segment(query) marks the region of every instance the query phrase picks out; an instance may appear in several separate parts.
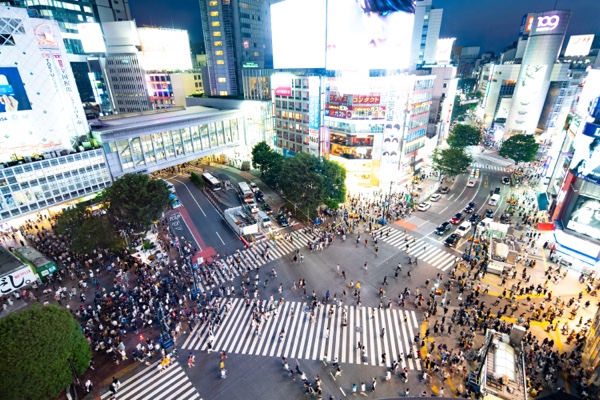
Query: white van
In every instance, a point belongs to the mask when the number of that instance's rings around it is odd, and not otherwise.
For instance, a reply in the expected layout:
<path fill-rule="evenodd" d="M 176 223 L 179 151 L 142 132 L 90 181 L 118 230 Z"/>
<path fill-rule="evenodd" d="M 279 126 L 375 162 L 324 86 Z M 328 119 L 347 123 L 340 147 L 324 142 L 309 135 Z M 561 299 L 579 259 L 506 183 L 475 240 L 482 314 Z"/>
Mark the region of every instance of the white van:
<path fill-rule="evenodd" d="M 494 194 L 490 199 L 488 203 L 488 204 L 493 206 L 498 205 L 496 204 L 500 201 L 501 195 L 499 194 Z"/>
<path fill-rule="evenodd" d="M 258 219 L 264 228 L 267 228 L 271 226 L 271 221 L 268 215 L 263 211 L 258 211 Z"/>
<path fill-rule="evenodd" d="M 258 206 L 256 202 L 251 202 L 253 203 L 248 203 L 247 205 L 249 209 L 252 214 L 255 214 L 260 211 L 259 210 Z"/>

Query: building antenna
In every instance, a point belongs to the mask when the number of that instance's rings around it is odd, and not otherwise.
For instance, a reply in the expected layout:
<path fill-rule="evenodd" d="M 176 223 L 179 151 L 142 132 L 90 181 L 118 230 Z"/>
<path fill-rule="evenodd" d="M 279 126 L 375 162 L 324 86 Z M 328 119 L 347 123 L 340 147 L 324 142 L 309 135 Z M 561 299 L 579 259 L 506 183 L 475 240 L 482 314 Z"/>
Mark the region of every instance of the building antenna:
<path fill-rule="evenodd" d="M 558 0 L 556 0 L 555 3 L 554 9 L 557 9 L 557 6 Z"/>

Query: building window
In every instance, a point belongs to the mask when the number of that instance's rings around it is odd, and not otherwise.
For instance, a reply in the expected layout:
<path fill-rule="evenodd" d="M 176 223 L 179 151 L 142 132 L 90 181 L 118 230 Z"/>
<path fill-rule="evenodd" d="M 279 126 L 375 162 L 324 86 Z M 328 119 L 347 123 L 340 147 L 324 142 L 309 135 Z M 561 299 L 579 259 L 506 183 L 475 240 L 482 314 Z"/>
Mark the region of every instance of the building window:
<path fill-rule="evenodd" d="M 213 17 L 217 17 L 219 16 L 219 12 L 217 11 L 211 11 L 210 15 Z"/>
<path fill-rule="evenodd" d="M 217 60 L 216 64 L 217 63 L 219 65 L 224 65 L 224 60 Z"/>
<path fill-rule="evenodd" d="M 227 96 L 228 94 L 228 92 L 226 91 L 220 91 L 219 94 L 221 96 Z"/>
<path fill-rule="evenodd" d="M 221 50 L 217 50 L 219 51 L 215 51 L 215 55 L 220 56 L 222 56 L 223 55 L 223 51 Z"/>
<path fill-rule="evenodd" d="M 224 83 L 226 82 L 226 78 L 224 77 L 220 77 L 219 79 L 218 77 L 218 82 L 220 83 Z"/>
<path fill-rule="evenodd" d="M 214 33 L 213 31 L 213 36 L 218 37 L 222 36 L 221 35 L 221 32 L 219 31 L 215 31 Z"/>
<path fill-rule="evenodd" d="M 222 41 L 215 41 L 214 44 L 215 47 L 221 47 L 222 45 Z"/>
<path fill-rule="evenodd" d="M 213 27 L 218 27 L 220 26 L 220 22 L 218 21 L 213 21 L 212 24 Z"/>
<path fill-rule="evenodd" d="M 254 52 L 254 56 L 257 57 L 259 56 L 259 52 Z"/>
<path fill-rule="evenodd" d="M 210 1 L 209 4 L 211 6 L 218 6 L 218 1 Z"/>

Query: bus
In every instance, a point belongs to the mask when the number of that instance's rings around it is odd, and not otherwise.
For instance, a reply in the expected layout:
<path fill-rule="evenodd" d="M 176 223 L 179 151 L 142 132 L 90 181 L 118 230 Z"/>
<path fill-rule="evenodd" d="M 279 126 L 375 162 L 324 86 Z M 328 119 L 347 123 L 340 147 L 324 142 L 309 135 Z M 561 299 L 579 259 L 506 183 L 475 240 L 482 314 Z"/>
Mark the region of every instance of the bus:
<path fill-rule="evenodd" d="M 164 179 L 161 179 L 165 184 L 171 193 L 175 193 L 175 188 L 173 184 Z"/>
<path fill-rule="evenodd" d="M 221 190 L 221 182 L 208 172 L 202 173 L 202 177 L 208 187 L 215 191 Z"/>
<path fill-rule="evenodd" d="M 38 274 L 42 281 L 46 281 L 48 277 L 58 270 L 58 266 L 56 262 L 50 259 L 33 247 L 26 246 L 14 249 L 14 255 L 23 262 L 28 265 Z"/>
<path fill-rule="evenodd" d="M 253 203 L 254 201 L 254 194 L 247 183 L 245 182 L 239 182 L 239 188 L 241 192 L 241 195 L 245 203 Z"/>
<path fill-rule="evenodd" d="M 170 204 L 172 208 L 177 208 L 181 206 L 181 204 L 180 200 L 176 195 L 172 194 L 169 196 L 170 202 Z"/>

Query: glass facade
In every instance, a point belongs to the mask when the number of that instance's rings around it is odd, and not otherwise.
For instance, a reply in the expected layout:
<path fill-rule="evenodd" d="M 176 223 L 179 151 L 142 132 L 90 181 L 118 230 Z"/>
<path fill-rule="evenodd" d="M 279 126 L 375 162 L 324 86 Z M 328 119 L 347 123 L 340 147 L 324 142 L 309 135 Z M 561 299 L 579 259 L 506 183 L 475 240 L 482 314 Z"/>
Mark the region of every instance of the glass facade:
<path fill-rule="evenodd" d="M 74 199 L 100 190 L 110 185 L 111 179 L 102 148 L 18 165 L 6 168 L 0 170 L 0 190 L 2 195 L 0 199 L 0 219 L 3 220 L 26 213 L 43 209 L 51 205 Z"/>
<path fill-rule="evenodd" d="M 180 164 L 183 158 L 192 155 L 202 156 L 200 153 L 213 149 L 239 143 L 241 139 L 240 121 L 237 117 L 228 119 L 154 133 L 111 141 L 111 137 L 105 136 L 98 132 L 93 132 L 94 137 L 103 144 L 113 175 L 119 175 L 130 172 L 152 170 L 166 167 L 165 162 L 175 161 L 168 166 Z"/>

